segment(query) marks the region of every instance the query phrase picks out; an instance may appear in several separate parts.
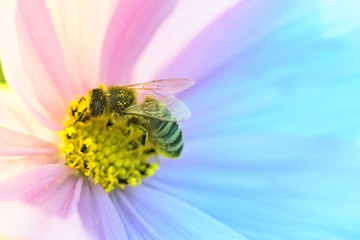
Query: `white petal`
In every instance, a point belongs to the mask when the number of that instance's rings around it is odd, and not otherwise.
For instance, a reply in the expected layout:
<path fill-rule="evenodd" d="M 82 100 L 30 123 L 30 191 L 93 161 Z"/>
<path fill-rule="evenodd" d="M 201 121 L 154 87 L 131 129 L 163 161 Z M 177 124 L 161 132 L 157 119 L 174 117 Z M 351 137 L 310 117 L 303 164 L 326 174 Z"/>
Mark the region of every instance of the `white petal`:
<path fill-rule="evenodd" d="M 73 215 L 68 218 L 62 218 L 49 215 L 41 210 L 29 205 L 20 202 L 0 201 L 0 210 L 2 214 L 0 216 L 0 234 L 2 238 L 16 240 L 26 239 L 31 240 L 61 240 L 65 239 L 74 240 L 90 240 L 95 238 L 88 234 L 83 227 L 79 215 Z"/>

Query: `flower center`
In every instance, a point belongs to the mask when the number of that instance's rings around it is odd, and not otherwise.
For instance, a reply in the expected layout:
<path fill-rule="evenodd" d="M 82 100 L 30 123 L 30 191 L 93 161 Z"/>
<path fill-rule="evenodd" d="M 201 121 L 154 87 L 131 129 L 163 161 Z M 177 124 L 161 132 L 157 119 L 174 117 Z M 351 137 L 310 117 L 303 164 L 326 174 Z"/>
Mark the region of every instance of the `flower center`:
<path fill-rule="evenodd" d="M 104 109 L 102 114 L 98 114 L 94 117 L 93 103 L 92 99 L 96 89 L 89 92 L 86 96 L 82 97 L 78 100 L 73 100 L 68 111 L 70 117 L 65 123 L 65 130 L 59 133 L 63 140 L 63 147 L 62 149 L 66 156 L 66 165 L 79 171 L 81 175 L 92 177 L 95 183 L 100 183 L 108 193 L 117 186 L 124 190 L 125 185 L 134 186 L 141 183 L 142 178 L 152 176 L 159 166 L 158 155 L 161 154 L 167 157 L 174 158 L 179 156 L 182 148 L 182 136 L 181 131 L 176 122 L 167 122 L 134 115 L 129 115 L 123 116 L 115 121 L 111 110 L 107 110 L 106 101 L 104 104 Z M 180 138 L 176 151 L 169 149 L 166 136 L 159 139 L 159 128 L 163 132 L 169 132 L 165 129 L 171 130 L 176 129 Z M 148 96 L 145 101 L 157 101 L 153 98 Z"/>

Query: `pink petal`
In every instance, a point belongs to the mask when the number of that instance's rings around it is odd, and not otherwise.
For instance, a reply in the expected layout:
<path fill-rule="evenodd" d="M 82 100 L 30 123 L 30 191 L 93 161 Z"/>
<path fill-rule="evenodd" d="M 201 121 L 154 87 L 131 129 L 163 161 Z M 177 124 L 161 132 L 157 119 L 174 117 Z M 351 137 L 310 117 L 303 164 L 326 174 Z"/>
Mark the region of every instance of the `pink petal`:
<path fill-rule="evenodd" d="M 74 170 L 64 165 L 56 164 L 51 164 L 49 165 L 45 165 L 30 169 L 12 177 L 0 183 L 0 199 L 10 200 L 13 199 L 22 200 L 28 202 L 32 202 L 42 193 L 55 184 L 65 180 L 65 179 L 74 174 Z"/>
<path fill-rule="evenodd" d="M 63 50 L 66 63 L 69 70 L 70 77 L 75 85 L 78 94 L 84 95 L 90 89 L 99 86 L 99 68 L 101 49 L 105 33 L 111 17 L 119 1 L 120 0 L 109 0 L 105 1 L 91 0 L 65 0 L 57 1 L 47 0 L 46 3 L 48 7 L 57 32 Z"/>
<path fill-rule="evenodd" d="M 54 214 L 65 217 L 67 217 L 75 213 L 77 213 L 79 200 L 83 182 L 83 177 L 79 176 L 73 176 L 68 178 L 61 182 L 58 182 L 49 187 L 44 191 L 37 196 L 37 197 L 33 199 L 32 203 L 40 208 L 44 209 L 47 213 Z"/>
<path fill-rule="evenodd" d="M 178 2 L 174 10 L 158 29 L 140 57 L 135 66 L 134 79 L 138 82 L 143 82 L 150 79 L 153 80 L 156 74 L 166 65 L 184 50 L 185 47 L 206 27 L 215 19 L 235 4 L 240 0 L 230 0 L 212 1 L 210 5 L 208 0 L 197 0 L 195 1 L 183 0 Z M 166 77 L 182 77 L 180 76 L 172 75 Z"/>
<path fill-rule="evenodd" d="M 70 80 L 59 43 L 50 17 L 47 9 L 43 1 L 39 0 L 34 1 L 24 0 L 19 0 L 18 2 L 12 1 L 7 3 L 2 6 L 2 24 L 4 24 L 1 35 L 6 37 L 1 38 L 1 56 L 4 73 L 9 84 L 21 98 L 44 118 L 51 122 L 61 123 L 65 116 L 66 112 L 65 110 L 70 100 L 76 96 Z"/>
<path fill-rule="evenodd" d="M 48 138 L 51 140 L 57 140 L 56 133 L 46 128 L 35 119 L 22 103 L 13 96 L 1 92 L 0 99 L 4 103 L 0 108 L 0 123 L 3 127 L 0 128 L 0 156 L 0 167 L 1 179 L 5 179 L 25 169 L 33 167 L 37 165 L 48 164 L 60 162 L 61 158 L 58 147 L 54 143 L 44 140 L 38 137 Z M 15 131 L 10 129 L 19 129 L 19 131 Z M 17 113 L 18 109 L 23 109 Z M 8 157 L 10 156 L 18 156 L 16 157 Z"/>
<path fill-rule="evenodd" d="M 59 153 L 59 149 L 53 144 L 37 138 L 36 137 L 20 133 L 4 128 L 0 128 L 0 156 L 13 156 L 34 155 L 45 154 L 49 155 L 53 154 L 54 155 Z"/>
<path fill-rule="evenodd" d="M 85 181 L 83 185 L 81 196 L 79 204 L 79 213 L 82 219 L 86 229 L 87 229 L 92 233 L 96 234 L 99 239 L 104 240 L 121 239 L 125 240 L 128 239 L 123 223 L 120 218 L 114 206 L 109 197 L 108 193 L 106 193 L 100 184 L 95 184 L 89 181 Z"/>
<path fill-rule="evenodd" d="M 133 69 L 133 67 L 140 54 L 158 27 L 174 8 L 176 0 L 133 0 L 131 1 L 121 1 L 118 5 L 112 18 L 106 33 L 101 56 L 100 73 L 101 81 L 107 84 L 125 84 L 130 82 Z"/>
<path fill-rule="evenodd" d="M 33 136 L 39 139 L 43 139 L 49 142 L 57 143 L 61 142 L 57 133 L 49 129 L 39 122 L 33 115 L 29 110 L 25 104 L 13 94 L 9 91 L 0 91 L 0 102 L 2 103 L 0 106 L 0 127 L 3 128 L 25 134 L 26 135 Z"/>
<path fill-rule="evenodd" d="M 52 143 L 42 140 L 34 136 L 29 135 L 21 133 L 5 128 L 0 128 L 0 145 L 19 147 L 32 147 L 36 148 L 39 147 L 52 148 L 56 148 L 56 146 Z"/>
<path fill-rule="evenodd" d="M 45 90 L 48 94 L 50 90 L 53 92 L 59 91 L 61 97 L 68 101 L 72 99 L 75 95 L 71 87 L 71 83 L 67 71 L 59 41 L 47 8 L 43 0 L 19 0 L 17 7 L 16 18 L 17 33 L 19 38 L 18 42 L 25 70 L 27 74 L 34 84 L 39 84 L 40 90 Z M 47 88 L 47 82 L 53 83 L 48 86 L 53 88 Z M 39 92 L 39 96 L 45 97 Z M 35 82 L 39 79 L 42 79 L 37 83 Z"/>
<path fill-rule="evenodd" d="M 56 155 L 27 155 L 23 156 L 4 156 L 0 157 L 0 181 L 2 181 L 6 179 L 22 172 L 27 169 L 39 166 L 41 165 L 58 163 L 62 162 L 60 157 Z"/>
<path fill-rule="evenodd" d="M 44 154 L 49 155 L 53 155 L 59 152 L 58 151 L 56 148 L 40 148 L 28 147 L 24 147 L 18 148 L 20 147 L 4 146 L 0 146 L 0 154 L 3 156 L 16 156 L 33 155 Z"/>
<path fill-rule="evenodd" d="M 2 213 L 0 216 L 0 236 L 5 239 L 10 239 L 17 240 L 21 239 L 36 240 L 61 240 L 65 239 L 70 240 L 91 240 L 95 239 L 86 232 L 82 225 L 81 220 L 78 215 L 73 215 L 67 219 L 49 215 L 41 210 L 21 202 L 11 201 L 0 201 L 0 212 Z"/>

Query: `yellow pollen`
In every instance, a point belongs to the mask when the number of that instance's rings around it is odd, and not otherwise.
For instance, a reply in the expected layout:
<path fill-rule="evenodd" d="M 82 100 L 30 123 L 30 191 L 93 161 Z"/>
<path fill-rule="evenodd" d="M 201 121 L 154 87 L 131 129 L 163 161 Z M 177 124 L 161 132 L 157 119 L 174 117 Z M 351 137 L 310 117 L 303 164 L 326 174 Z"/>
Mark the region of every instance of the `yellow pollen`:
<path fill-rule="evenodd" d="M 74 132 L 75 134 L 75 128 L 72 126 L 71 126 L 67 128 L 66 127 L 65 131 L 67 135 L 71 137 Z"/>
<path fill-rule="evenodd" d="M 45 190 L 49 189 L 48 188 L 48 185 L 46 185 Z"/>
<path fill-rule="evenodd" d="M 93 142 L 92 138 L 90 137 L 89 137 L 84 140 L 84 144 L 88 149 L 90 146 Z"/>
<path fill-rule="evenodd" d="M 152 176 L 159 167 L 154 161 L 161 152 L 158 147 L 149 137 L 149 130 L 134 122 L 137 117 L 133 116 L 123 119 L 109 126 L 109 120 L 112 120 L 111 115 L 103 115 L 95 117 L 91 116 L 89 109 L 90 93 L 84 97 L 71 103 L 69 113 L 69 118 L 65 123 L 65 130 L 59 133 L 63 141 L 63 145 L 62 149 L 66 156 L 65 164 L 77 170 L 81 175 L 92 178 L 95 183 L 99 183 L 108 193 L 116 187 L 124 189 L 126 185 L 134 187 L 142 182 L 143 178 Z"/>
<path fill-rule="evenodd" d="M 77 107 L 78 103 L 78 101 L 74 100 L 72 100 L 70 104 L 70 107 L 71 109 L 75 109 Z"/>
<path fill-rule="evenodd" d="M 136 183 L 137 183 L 137 179 L 134 177 L 132 176 L 128 178 L 127 181 L 127 182 L 130 186 L 135 187 Z"/>
<path fill-rule="evenodd" d="M 73 153 L 75 148 L 73 144 L 69 143 L 71 144 L 69 144 L 64 148 L 64 152 L 67 154 L 69 154 Z"/>

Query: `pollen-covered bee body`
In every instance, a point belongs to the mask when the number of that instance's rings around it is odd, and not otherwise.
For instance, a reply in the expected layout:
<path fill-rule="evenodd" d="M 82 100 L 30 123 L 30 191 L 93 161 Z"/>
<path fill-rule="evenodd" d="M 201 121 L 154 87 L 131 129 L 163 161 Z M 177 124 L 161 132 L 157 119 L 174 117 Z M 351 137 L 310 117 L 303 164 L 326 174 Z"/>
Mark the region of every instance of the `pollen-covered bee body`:
<path fill-rule="evenodd" d="M 136 104 L 136 100 L 134 91 L 125 87 L 117 86 L 112 86 L 107 89 L 103 87 L 96 88 L 89 91 L 89 97 L 90 99 L 89 108 L 91 116 L 95 117 L 106 116 L 112 116 L 115 121 L 117 117 L 124 115 L 125 109 L 130 106 Z"/>
<path fill-rule="evenodd" d="M 134 91 L 130 89 L 125 87 L 116 86 L 112 86 L 110 87 L 109 87 L 106 94 L 108 105 L 108 111 L 111 113 L 116 113 L 120 115 L 124 114 L 126 108 L 132 105 L 136 105 L 136 95 Z"/>
<path fill-rule="evenodd" d="M 144 133 L 139 139 L 139 143 L 143 145 L 149 140 L 154 147 L 153 152 L 161 153 L 164 157 L 173 158 L 179 157 L 183 147 L 183 138 L 181 130 L 177 122 L 185 119 L 190 116 L 190 112 L 185 105 L 174 97 L 163 97 L 159 99 L 155 98 L 154 95 L 165 92 L 174 93 L 188 87 L 194 83 L 190 80 L 186 79 L 164 79 L 150 82 L 125 86 L 111 86 L 107 88 L 103 86 L 89 91 L 88 96 L 89 101 L 88 106 L 84 111 L 88 111 L 88 114 L 92 117 L 109 119 L 107 127 L 114 125 L 121 126 L 130 125 L 135 126 Z M 138 103 L 140 94 L 144 94 L 142 91 L 145 91 L 145 95 L 142 95 L 144 100 Z M 87 114 L 83 111 L 78 119 L 75 123 Z"/>

